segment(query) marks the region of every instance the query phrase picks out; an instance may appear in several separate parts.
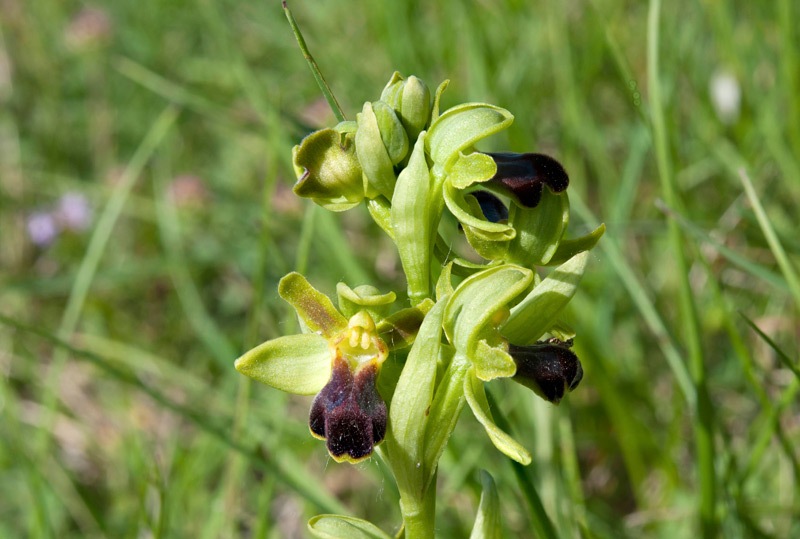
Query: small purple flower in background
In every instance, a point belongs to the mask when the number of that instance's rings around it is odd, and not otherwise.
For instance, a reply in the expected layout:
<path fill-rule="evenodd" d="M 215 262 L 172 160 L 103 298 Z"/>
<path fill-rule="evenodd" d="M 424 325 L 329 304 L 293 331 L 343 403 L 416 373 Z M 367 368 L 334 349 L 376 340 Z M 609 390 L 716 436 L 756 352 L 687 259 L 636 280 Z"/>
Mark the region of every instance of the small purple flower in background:
<path fill-rule="evenodd" d="M 32 243 L 40 247 L 44 247 L 52 243 L 58 235 L 60 231 L 58 224 L 52 213 L 39 211 L 31 214 L 27 220 L 27 232 Z"/>
<path fill-rule="evenodd" d="M 28 235 L 32 243 L 40 247 L 45 247 L 51 244 L 62 231 L 82 232 L 88 229 L 91 223 L 93 212 L 89 201 L 86 196 L 80 193 L 71 192 L 65 194 L 60 197 L 54 209 L 38 210 L 31 213 L 27 220 L 27 227 Z"/>
<path fill-rule="evenodd" d="M 72 192 L 65 194 L 59 199 L 57 209 L 52 213 L 63 229 L 78 232 L 84 231 L 90 226 L 93 212 L 90 204 L 86 196 L 79 193 Z"/>

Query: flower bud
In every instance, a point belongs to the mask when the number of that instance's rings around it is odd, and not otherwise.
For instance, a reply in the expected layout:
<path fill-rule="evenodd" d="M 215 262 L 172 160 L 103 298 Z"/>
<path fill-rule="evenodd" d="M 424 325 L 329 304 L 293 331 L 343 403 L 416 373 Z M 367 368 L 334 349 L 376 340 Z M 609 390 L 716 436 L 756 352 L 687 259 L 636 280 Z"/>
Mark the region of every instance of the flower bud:
<path fill-rule="evenodd" d="M 431 115 L 431 94 L 426 84 L 420 79 L 412 75 L 405 79 L 396 71 L 382 93 L 381 99 L 394 109 L 401 121 L 411 142 L 416 140 L 420 132 L 426 128 Z"/>
<path fill-rule="evenodd" d="M 566 392 L 574 390 L 578 385 L 583 376 L 583 370 L 580 362 L 576 355 L 570 350 L 571 340 L 565 342 L 555 339 L 551 339 L 528 346 L 509 345 L 509 353 L 516 364 L 517 370 L 513 380 L 531 389 L 542 398 L 554 404 L 558 404 Z"/>
<path fill-rule="evenodd" d="M 365 103 L 361 113 L 357 114 L 357 123 L 358 127 L 355 137 L 356 152 L 365 176 L 371 187 L 379 193 L 391 199 L 396 181 L 394 166 L 402 161 L 408 153 L 409 149 L 408 138 L 401 122 L 392 108 L 387 104 L 381 101 Z M 366 193 L 372 198 L 372 194 Z"/>
<path fill-rule="evenodd" d="M 363 200 L 365 194 L 362 176 L 362 169 L 356 154 L 355 135 L 347 131 L 349 127 L 341 124 L 335 129 L 328 128 L 314 132 L 304 138 L 300 145 L 293 147 L 293 164 L 298 180 L 293 189 L 298 196 L 310 198 L 320 205 L 332 211 L 342 211 L 352 208 Z"/>
<path fill-rule="evenodd" d="M 551 157 L 542 154 L 528 153 L 524 154 L 512 153 L 487 153 L 495 162 L 497 166 L 497 173 L 483 186 L 497 191 L 512 198 L 518 205 L 528 208 L 536 207 L 541 199 L 543 186 L 547 185 L 551 192 L 556 193 L 564 192 L 570 183 L 567 173 L 559 162 Z"/>

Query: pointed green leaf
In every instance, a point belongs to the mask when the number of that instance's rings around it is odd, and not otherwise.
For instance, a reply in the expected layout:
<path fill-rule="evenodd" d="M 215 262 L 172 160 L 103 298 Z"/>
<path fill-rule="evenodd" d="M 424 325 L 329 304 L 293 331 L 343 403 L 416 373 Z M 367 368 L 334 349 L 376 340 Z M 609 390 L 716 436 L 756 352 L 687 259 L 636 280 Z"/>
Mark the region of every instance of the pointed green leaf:
<path fill-rule="evenodd" d="M 440 170 L 447 172 L 459 156 L 460 152 L 473 146 L 476 142 L 508 127 L 513 121 L 513 115 L 503 108 L 484 103 L 465 103 L 449 109 L 440 115 L 431 125 L 427 142 L 427 146 L 430 155 L 435 164 L 437 175 Z"/>
<path fill-rule="evenodd" d="M 367 521 L 353 517 L 338 515 L 317 515 L 309 520 L 308 525 L 309 532 L 315 537 L 322 539 L 392 539 L 385 533 L 373 524 Z"/>
<path fill-rule="evenodd" d="M 319 332 L 324 338 L 331 338 L 347 328 L 347 321 L 339 312 L 328 297 L 317 290 L 300 274 L 296 272 L 292 272 L 281 279 L 278 287 L 279 295 L 293 307 L 308 329 L 315 333 Z"/>
<path fill-rule="evenodd" d="M 414 305 L 429 296 L 430 290 L 430 269 L 433 246 L 441 214 L 441 191 L 435 188 L 427 164 L 424 148 L 426 132 L 422 132 L 415 145 L 407 167 L 400 173 L 392 200 L 391 217 L 395 240 L 403 268 L 407 278 L 409 295 Z"/>
<path fill-rule="evenodd" d="M 482 492 L 475 522 L 469 539 L 501 539 L 501 518 L 499 498 L 492 476 L 484 470 L 481 470 L 481 474 Z"/>
<path fill-rule="evenodd" d="M 476 376 L 474 371 L 471 367 L 466 376 L 464 382 L 464 392 L 466 399 L 476 418 L 484 427 L 490 439 L 497 449 L 510 458 L 524 465 L 531 463 L 531 455 L 526 449 L 509 435 L 503 431 L 495 424 L 490 411 L 483 384 Z"/>
<path fill-rule="evenodd" d="M 437 363 L 441 348 L 442 319 L 447 302 L 446 298 L 436 303 L 423 322 L 397 384 L 389 412 L 389 424 L 386 440 L 395 477 L 402 492 L 408 491 L 415 495 L 420 495 L 424 481 L 422 464 L 423 456 L 423 442 L 427 421 L 427 413 L 432 402 Z"/>
<path fill-rule="evenodd" d="M 303 395 L 313 395 L 318 393 L 330 379 L 331 371 L 331 354 L 327 341 L 322 337 L 314 333 L 286 336 L 268 341 L 250 350 L 236 360 L 235 367 L 239 372 L 253 379 L 286 392 Z"/>
<path fill-rule="evenodd" d="M 500 328 L 501 333 L 512 343 L 520 345 L 534 344 L 546 330 L 556 322 L 557 317 L 573 296 L 582 277 L 588 260 L 588 252 L 581 252 L 555 269 L 540 283 L 518 304 L 511 309 L 510 317 Z"/>

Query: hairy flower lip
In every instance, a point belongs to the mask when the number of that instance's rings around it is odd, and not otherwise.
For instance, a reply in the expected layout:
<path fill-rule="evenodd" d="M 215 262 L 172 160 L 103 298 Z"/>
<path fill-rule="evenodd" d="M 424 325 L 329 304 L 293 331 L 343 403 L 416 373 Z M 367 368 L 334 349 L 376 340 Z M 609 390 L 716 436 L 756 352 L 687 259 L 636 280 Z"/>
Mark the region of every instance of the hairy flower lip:
<path fill-rule="evenodd" d="M 387 407 L 377 391 L 375 384 L 380 367 L 375 360 L 361 366 L 354 372 L 344 357 L 334 357 L 331 379 L 313 401 L 309 416 L 309 427 L 313 436 L 325 440 L 329 453 L 335 461 L 357 463 L 367 458 L 372 454 L 374 446 L 384 439 L 387 423 Z"/>
<path fill-rule="evenodd" d="M 583 369 L 577 356 L 570 349 L 572 342 L 555 339 L 545 340 L 529 346 L 519 346 L 510 344 L 508 352 L 514 360 L 517 366 L 517 371 L 512 379 L 517 382 L 533 390 L 537 395 L 554 404 L 558 404 L 565 394 L 575 389 L 583 378 Z"/>
<path fill-rule="evenodd" d="M 514 198 L 522 207 L 535 208 L 541 200 L 543 186 L 547 185 L 552 192 L 559 193 L 567 189 L 569 182 L 569 178 L 563 166 L 555 159 L 547 155 L 535 153 L 515 153 L 507 152 L 487 153 L 497 164 L 497 173 L 483 185 L 488 188 L 496 190 Z"/>

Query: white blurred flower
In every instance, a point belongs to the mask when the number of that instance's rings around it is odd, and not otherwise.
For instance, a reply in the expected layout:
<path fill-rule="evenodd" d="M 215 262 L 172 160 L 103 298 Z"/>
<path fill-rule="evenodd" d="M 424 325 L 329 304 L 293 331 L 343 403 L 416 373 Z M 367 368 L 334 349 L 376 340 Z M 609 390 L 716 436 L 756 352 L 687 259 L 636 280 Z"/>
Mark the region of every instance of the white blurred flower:
<path fill-rule="evenodd" d="M 60 232 L 58 224 L 53 214 L 49 212 L 34 212 L 27 218 L 27 229 L 28 235 L 32 243 L 43 248 L 53 242 Z"/>
<path fill-rule="evenodd" d="M 739 117 L 741 105 L 741 88 L 738 80 L 732 73 L 725 71 L 717 71 L 712 76 L 709 83 L 709 90 L 712 104 L 720 121 L 724 124 L 729 125 L 735 123 Z"/>
<path fill-rule="evenodd" d="M 91 223 L 92 215 L 92 208 L 86 196 L 82 194 L 73 192 L 65 194 L 60 198 L 56 209 L 54 215 L 61 226 L 66 229 L 77 232 L 82 231 L 87 229 Z"/>

